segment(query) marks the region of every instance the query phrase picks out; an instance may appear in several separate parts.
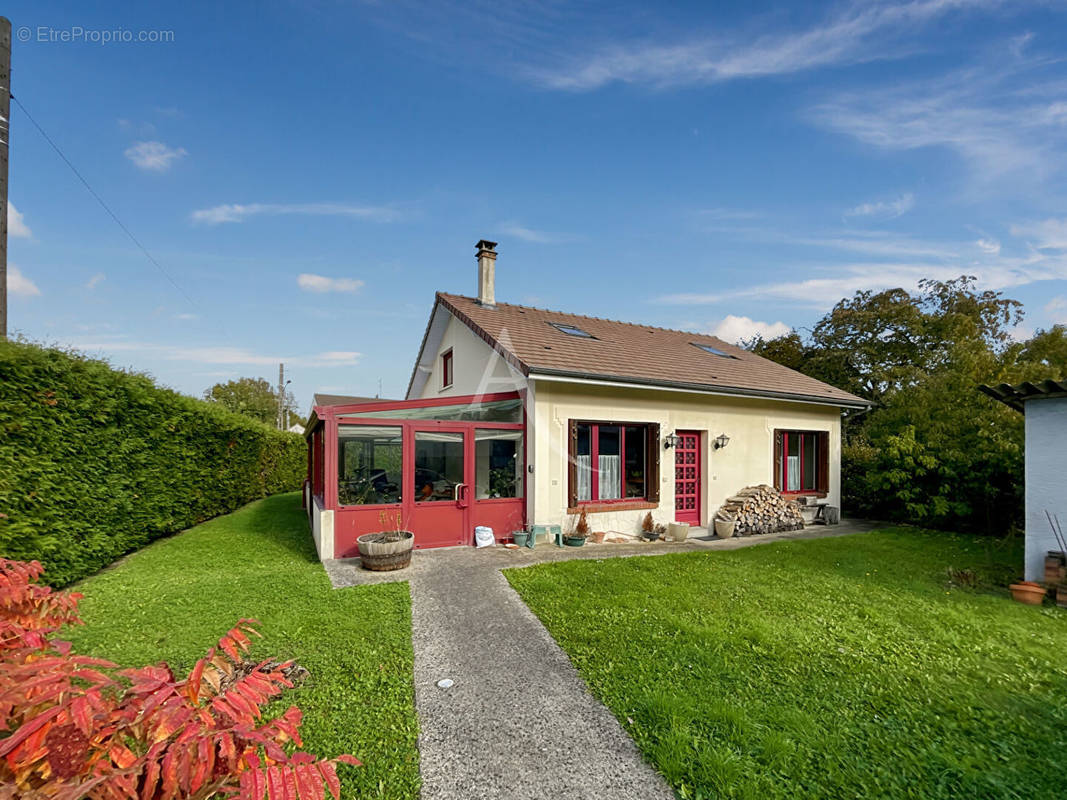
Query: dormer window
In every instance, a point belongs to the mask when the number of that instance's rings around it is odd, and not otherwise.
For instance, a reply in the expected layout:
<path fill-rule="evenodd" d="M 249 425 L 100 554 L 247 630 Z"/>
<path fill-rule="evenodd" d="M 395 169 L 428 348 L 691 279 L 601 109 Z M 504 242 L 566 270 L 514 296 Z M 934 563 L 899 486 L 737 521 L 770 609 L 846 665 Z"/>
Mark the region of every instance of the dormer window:
<path fill-rule="evenodd" d="M 702 343 L 692 342 L 694 346 L 708 353 L 726 358 L 737 359 L 737 356 L 732 355 L 721 350 L 711 345 Z"/>
<path fill-rule="evenodd" d="M 575 337 L 595 339 L 591 334 L 576 326 L 564 323 L 552 322 L 548 322 L 551 326 L 564 333 Z"/>
<path fill-rule="evenodd" d="M 441 363 L 442 389 L 451 387 L 453 383 L 453 351 L 450 349 L 441 355 Z"/>

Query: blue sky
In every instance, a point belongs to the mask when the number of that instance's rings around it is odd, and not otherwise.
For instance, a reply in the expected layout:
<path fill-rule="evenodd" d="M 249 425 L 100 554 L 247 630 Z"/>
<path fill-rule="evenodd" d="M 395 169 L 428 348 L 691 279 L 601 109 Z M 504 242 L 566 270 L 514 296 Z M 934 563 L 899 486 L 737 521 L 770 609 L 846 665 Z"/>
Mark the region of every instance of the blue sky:
<path fill-rule="evenodd" d="M 275 377 L 283 359 L 303 409 L 315 390 L 403 395 L 435 291 L 475 292 L 474 242 L 483 237 L 498 240 L 497 299 L 736 337 L 808 326 L 845 294 L 967 274 L 1026 303 L 1022 335 L 1067 319 L 1067 9 L 1057 4 L 979 0 L 803 4 L 784 10 L 771 3 L 691 4 L 319 2 L 184 3 L 172 10 L 151 4 L 8 2 L 14 29 L 13 92 L 167 273 L 160 272 L 105 213 L 16 106 L 12 113 L 10 326 L 31 339 L 75 346 L 196 396 L 216 381 L 242 376 Z M 98 41 L 139 35 L 159 41 Z"/>

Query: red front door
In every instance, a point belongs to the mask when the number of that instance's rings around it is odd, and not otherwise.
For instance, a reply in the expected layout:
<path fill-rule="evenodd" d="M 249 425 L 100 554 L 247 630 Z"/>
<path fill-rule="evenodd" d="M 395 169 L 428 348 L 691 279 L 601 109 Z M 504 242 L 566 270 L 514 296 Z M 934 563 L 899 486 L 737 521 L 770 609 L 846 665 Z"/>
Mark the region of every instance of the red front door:
<path fill-rule="evenodd" d="M 701 482 L 700 459 L 700 433 L 691 431 L 676 431 L 677 442 L 675 446 L 675 518 L 677 522 L 685 522 L 698 526 L 701 521 L 701 504 L 700 500 Z"/>
<path fill-rule="evenodd" d="M 405 527 L 415 533 L 414 548 L 450 546 L 470 543 L 467 535 L 471 496 L 471 487 L 469 483 L 472 444 L 469 430 L 462 427 L 451 428 L 437 425 L 415 427 L 409 440 L 408 463 L 412 465 L 406 472 L 405 503 L 410 519 L 405 521 Z"/>

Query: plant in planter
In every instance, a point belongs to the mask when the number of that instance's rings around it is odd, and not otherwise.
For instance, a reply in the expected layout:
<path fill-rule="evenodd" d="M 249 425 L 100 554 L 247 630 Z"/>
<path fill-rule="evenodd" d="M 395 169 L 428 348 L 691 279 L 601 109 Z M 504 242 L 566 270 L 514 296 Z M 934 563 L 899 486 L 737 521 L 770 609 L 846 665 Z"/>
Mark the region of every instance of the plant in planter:
<path fill-rule="evenodd" d="M 590 533 L 590 527 L 588 523 L 586 511 L 583 509 L 580 514 L 574 531 L 564 535 L 563 539 L 566 546 L 579 547 L 584 545 Z"/>
<path fill-rule="evenodd" d="M 661 534 L 657 531 L 657 527 L 653 519 L 651 512 L 647 512 L 642 522 L 642 539 L 649 541 L 654 541 L 659 539 Z"/>
<path fill-rule="evenodd" d="M 383 527 L 382 531 L 362 535 L 357 538 L 357 544 L 363 568 L 374 571 L 388 571 L 400 569 L 409 566 L 413 547 L 414 533 L 402 529 L 402 519 L 400 511 L 396 513 L 395 519 L 391 521 L 388 512 L 382 511 L 379 515 L 379 520 Z"/>

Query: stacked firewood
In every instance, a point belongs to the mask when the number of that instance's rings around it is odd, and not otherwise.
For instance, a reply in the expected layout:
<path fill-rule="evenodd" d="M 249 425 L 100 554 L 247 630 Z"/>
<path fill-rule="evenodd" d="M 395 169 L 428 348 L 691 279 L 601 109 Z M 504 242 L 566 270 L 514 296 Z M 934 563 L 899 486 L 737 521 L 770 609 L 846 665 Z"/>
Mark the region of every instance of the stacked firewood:
<path fill-rule="evenodd" d="M 716 520 L 736 522 L 735 535 L 762 534 L 803 529 L 804 521 L 798 506 L 795 502 L 784 499 L 777 490 L 767 484 L 743 488 L 733 496 L 729 497 L 716 513 Z"/>

